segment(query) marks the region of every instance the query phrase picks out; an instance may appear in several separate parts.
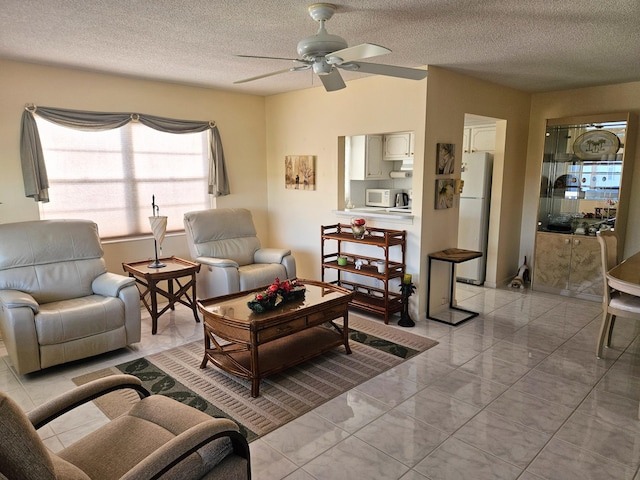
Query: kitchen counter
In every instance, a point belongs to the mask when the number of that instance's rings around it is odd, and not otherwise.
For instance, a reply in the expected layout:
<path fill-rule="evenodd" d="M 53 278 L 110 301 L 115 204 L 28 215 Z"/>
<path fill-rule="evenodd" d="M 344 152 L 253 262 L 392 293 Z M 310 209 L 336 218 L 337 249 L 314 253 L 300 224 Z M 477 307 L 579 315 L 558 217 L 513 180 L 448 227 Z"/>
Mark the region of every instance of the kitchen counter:
<path fill-rule="evenodd" d="M 411 210 L 407 208 L 401 208 L 391 207 L 387 208 L 381 207 L 357 207 L 352 209 L 336 210 L 333 211 L 336 215 L 353 217 L 354 216 L 362 215 L 363 217 L 370 218 L 401 220 L 413 220 L 413 216 Z"/>

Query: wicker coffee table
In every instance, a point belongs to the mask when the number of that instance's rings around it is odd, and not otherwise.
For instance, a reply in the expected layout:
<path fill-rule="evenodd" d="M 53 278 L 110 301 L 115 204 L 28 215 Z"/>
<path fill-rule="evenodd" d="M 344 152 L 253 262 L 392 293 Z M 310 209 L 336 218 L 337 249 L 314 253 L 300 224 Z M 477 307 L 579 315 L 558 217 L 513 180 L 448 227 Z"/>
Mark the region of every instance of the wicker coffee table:
<path fill-rule="evenodd" d="M 282 303 L 273 310 L 258 314 L 248 308 L 247 302 L 253 299 L 256 292 L 263 290 L 267 287 L 198 301 L 198 307 L 204 318 L 204 344 L 205 350 L 201 368 L 205 368 L 209 360 L 224 371 L 251 381 L 251 396 L 258 397 L 260 380 L 321 354 L 343 344 L 347 354 L 351 354 L 348 332 L 348 303 L 352 300 L 353 292 L 337 286 L 320 282 L 298 279 L 306 288 L 305 298 Z M 343 318 L 343 326 L 336 325 L 333 320 Z M 221 344 L 217 338 L 221 338 L 231 343 Z"/>

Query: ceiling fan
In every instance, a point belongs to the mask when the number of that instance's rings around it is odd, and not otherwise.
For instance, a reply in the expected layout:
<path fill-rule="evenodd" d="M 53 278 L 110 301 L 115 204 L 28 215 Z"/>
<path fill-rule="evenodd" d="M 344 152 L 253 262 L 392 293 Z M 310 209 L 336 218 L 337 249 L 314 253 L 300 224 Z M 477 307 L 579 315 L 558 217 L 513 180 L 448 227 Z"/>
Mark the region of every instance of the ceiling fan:
<path fill-rule="evenodd" d="M 380 64 L 360 62 L 361 59 L 392 53 L 389 49 L 378 45 L 367 43 L 349 47 L 346 41 L 340 36 L 329 34 L 325 27 L 325 22 L 331 18 L 336 10 L 336 6 L 328 3 L 317 3 L 309 6 L 308 10 L 311 17 L 320 24 L 318 32 L 314 35 L 305 38 L 298 42 L 297 51 L 300 58 L 294 59 L 290 58 L 255 56 L 251 55 L 238 55 L 239 57 L 290 60 L 298 64 L 296 66 L 241 80 L 234 82 L 235 84 L 244 83 L 288 72 L 294 72 L 312 69 L 319 77 L 327 91 L 335 91 L 347 87 L 338 69 L 418 80 L 426 78 L 428 72 L 424 70 Z"/>

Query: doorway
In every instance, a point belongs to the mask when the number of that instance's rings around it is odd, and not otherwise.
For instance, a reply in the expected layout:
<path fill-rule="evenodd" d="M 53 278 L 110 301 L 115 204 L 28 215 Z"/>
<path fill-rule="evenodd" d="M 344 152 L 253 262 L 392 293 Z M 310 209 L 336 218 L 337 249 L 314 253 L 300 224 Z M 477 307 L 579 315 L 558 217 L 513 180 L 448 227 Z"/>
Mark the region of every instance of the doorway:
<path fill-rule="evenodd" d="M 498 242 L 501 178 L 497 172 L 501 172 L 504 161 L 504 143 L 507 121 L 496 118 L 473 114 L 465 114 L 463 139 L 462 178 L 466 178 L 464 187 L 460 196 L 459 211 L 458 247 L 482 252 L 484 257 L 458 265 L 456 277 L 458 281 L 478 285 L 485 285 L 492 288 L 496 288 L 497 260 L 496 255 Z"/>

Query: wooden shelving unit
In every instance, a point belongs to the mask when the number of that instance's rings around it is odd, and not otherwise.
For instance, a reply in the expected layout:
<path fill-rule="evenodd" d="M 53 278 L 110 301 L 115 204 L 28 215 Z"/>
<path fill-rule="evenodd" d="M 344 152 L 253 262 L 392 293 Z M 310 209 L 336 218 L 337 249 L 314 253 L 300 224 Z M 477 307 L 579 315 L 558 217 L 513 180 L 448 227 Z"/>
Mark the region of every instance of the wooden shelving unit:
<path fill-rule="evenodd" d="M 401 281 L 406 269 L 405 259 L 406 251 L 406 231 L 384 229 L 367 227 L 367 234 L 361 239 L 355 238 L 350 225 L 346 224 L 321 226 L 321 243 L 322 281 L 325 281 L 325 271 L 330 270 L 337 270 L 337 279 L 331 282 L 355 292 L 354 296 L 349 305 L 358 309 L 383 316 L 385 324 L 389 324 L 389 316 L 402 311 L 402 297 L 398 288 L 398 292 L 392 292 L 389 288 L 390 280 L 397 279 Z M 358 244 L 379 247 L 383 254 L 379 256 L 370 256 L 345 250 L 345 244 Z M 353 274 L 349 277 L 357 279 L 357 276 L 373 278 L 382 281 L 382 286 L 378 287 L 359 282 L 356 280 L 343 278 L 345 273 Z M 393 247 L 400 250 L 400 261 L 390 260 L 390 251 Z M 371 263 L 383 260 L 385 266 L 384 273 L 379 273 L 377 265 Z M 338 259 L 341 255 L 348 258 L 347 265 L 338 265 Z M 356 268 L 356 260 L 362 260 L 366 262 L 360 269 Z"/>

